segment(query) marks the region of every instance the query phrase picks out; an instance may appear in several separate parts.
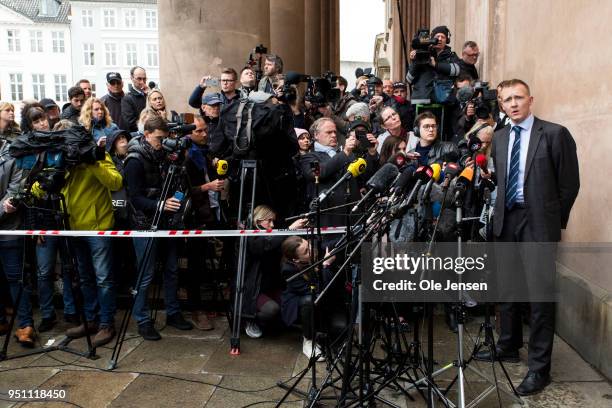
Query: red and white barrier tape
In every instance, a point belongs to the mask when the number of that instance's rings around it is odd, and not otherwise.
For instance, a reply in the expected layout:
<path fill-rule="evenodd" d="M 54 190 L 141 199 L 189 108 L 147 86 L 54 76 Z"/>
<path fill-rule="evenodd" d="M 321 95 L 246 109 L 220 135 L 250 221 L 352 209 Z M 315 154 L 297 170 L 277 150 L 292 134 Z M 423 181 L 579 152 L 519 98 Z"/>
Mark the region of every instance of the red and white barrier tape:
<path fill-rule="evenodd" d="M 72 230 L 67 231 L 59 230 L 0 230 L 0 236 L 60 236 L 89 237 L 104 236 L 128 238 L 131 237 L 152 237 L 165 238 L 188 237 L 221 237 L 244 236 L 281 236 L 304 235 L 312 233 L 312 229 L 286 230 L 269 230 L 170 230 L 148 231 L 123 230 L 119 231 L 106 231 Z M 346 232 L 346 227 L 321 227 L 321 234 L 337 234 Z"/>

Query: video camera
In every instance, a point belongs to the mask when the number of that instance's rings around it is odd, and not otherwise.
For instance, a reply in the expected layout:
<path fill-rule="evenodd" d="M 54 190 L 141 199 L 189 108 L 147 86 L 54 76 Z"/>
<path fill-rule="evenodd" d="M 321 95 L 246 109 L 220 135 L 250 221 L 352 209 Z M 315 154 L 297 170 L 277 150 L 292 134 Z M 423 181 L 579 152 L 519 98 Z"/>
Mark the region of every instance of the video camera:
<path fill-rule="evenodd" d="M 497 91 L 489 88 L 489 82 L 477 81 L 474 85 L 462 88 L 457 92 L 457 98 L 461 104 L 463 109 L 466 109 L 468 103 L 472 103 L 475 108 L 475 114 L 478 119 L 487 119 L 495 107 L 497 100 Z"/>
<path fill-rule="evenodd" d="M 249 55 L 248 61 L 247 61 L 246 65 L 252 68 L 255 73 L 257 82 L 259 82 L 263 76 L 262 61 L 263 57 L 268 53 L 268 49 L 262 44 L 258 44 L 260 45 L 256 45 Z"/>
<path fill-rule="evenodd" d="M 197 126 L 193 124 L 194 120 L 193 114 L 189 113 L 178 114 L 176 111 L 171 111 L 171 122 L 168 123 L 169 137 L 162 139 L 162 147 L 169 153 L 174 153 L 179 155 L 189 148 L 191 145 L 191 139 L 184 136 L 190 135 Z"/>
<path fill-rule="evenodd" d="M 285 81 L 285 85 L 296 85 L 302 82 L 307 82 L 307 88 L 304 99 L 312 105 L 316 107 L 330 103 L 336 103 L 340 98 L 340 90 L 336 87 L 337 77 L 333 72 L 329 71 L 325 72 L 321 77 L 315 77 L 290 71 L 286 74 Z"/>
<path fill-rule="evenodd" d="M 429 64 L 432 55 L 431 47 L 438 44 L 438 39 L 434 37 L 433 39 L 430 34 L 430 30 L 426 28 L 420 28 L 417 32 L 412 40 L 411 45 L 412 49 L 416 50 L 416 55 L 414 63 L 418 65 L 425 65 Z"/>

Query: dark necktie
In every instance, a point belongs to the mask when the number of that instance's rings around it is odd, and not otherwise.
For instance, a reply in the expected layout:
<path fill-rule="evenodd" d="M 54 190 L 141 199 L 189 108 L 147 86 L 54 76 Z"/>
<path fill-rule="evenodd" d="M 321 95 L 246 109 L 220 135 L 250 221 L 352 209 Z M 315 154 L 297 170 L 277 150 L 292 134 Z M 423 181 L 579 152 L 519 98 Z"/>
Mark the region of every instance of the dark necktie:
<path fill-rule="evenodd" d="M 510 159 L 510 163 L 508 175 L 505 199 L 506 208 L 511 209 L 516 202 L 518 191 L 519 172 L 520 162 L 520 145 L 521 127 L 513 125 L 512 130 L 515 134 L 514 142 L 513 142 Z"/>

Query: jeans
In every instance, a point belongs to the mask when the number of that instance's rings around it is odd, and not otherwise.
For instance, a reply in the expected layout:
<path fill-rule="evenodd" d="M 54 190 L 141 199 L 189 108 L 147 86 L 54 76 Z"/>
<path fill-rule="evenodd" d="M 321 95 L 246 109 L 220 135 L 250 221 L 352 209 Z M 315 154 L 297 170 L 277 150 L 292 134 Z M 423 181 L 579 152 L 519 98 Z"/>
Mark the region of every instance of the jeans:
<path fill-rule="evenodd" d="M 147 294 L 148 288 L 154 278 L 156 261 L 160 257 L 165 255 L 165 259 L 163 276 L 164 296 L 167 317 L 181 312 L 177 296 L 178 282 L 178 249 L 176 239 L 133 238 L 133 241 L 138 263 L 138 272 L 142 272 L 142 279 L 138 288 L 136 297 L 134 302 L 133 315 L 139 325 L 146 323 L 150 321 L 149 312 L 147 304 Z M 148 241 L 152 241 L 149 256 L 145 259 L 145 250 Z"/>
<path fill-rule="evenodd" d="M 45 242 L 36 244 L 37 269 L 39 297 L 39 301 L 42 318 L 53 318 L 55 314 L 53 303 L 56 258 L 58 250 L 60 247 L 60 237 L 45 237 Z M 76 314 L 76 309 L 71 288 L 71 276 L 64 272 L 62 277 L 63 281 L 63 292 L 64 314 Z M 62 256 L 62 265 L 64 265 L 64 259 Z"/>
<path fill-rule="evenodd" d="M 21 295 L 19 303 L 17 307 L 17 319 L 19 328 L 23 328 L 29 326 L 33 326 L 32 308 L 30 300 L 31 292 L 30 288 L 23 286 L 22 278 L 23 266 L 23 254 L 24 246 L 23 239 L 11 239 L 13 240 L 0 241 L 0 266 L 6 277 L 14 304 L 21 290 Z M 0 316 L 0 320 L 5 316 Z"/>
<path fill-rule="evenodd" d="M 83 295 L 85 316 L 88 321 L 95 321 L 99 304 L 99 320 L 101 326 L 109 326 L 114 324 L 114 318 L 116 311 L 116 291 L 113 278 L 112 263 L 112 243 L 110 238 L 104 237 L 77 237 L 71 242 L 77 259 L 77 264 L 80 277 L 81 291 Z"/>

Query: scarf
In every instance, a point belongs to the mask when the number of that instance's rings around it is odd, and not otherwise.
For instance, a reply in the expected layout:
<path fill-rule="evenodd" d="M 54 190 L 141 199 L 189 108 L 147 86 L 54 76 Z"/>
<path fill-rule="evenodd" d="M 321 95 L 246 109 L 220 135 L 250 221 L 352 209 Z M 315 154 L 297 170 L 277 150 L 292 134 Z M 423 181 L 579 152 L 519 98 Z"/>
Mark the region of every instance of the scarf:
<path fill-rule="evenodd" d="M 337 152 L 336 148 L 328 146 L 325 146 L 315 141 L 314 148 L 315 151 L 320 152 L 326 153 L 328 155 L 333 158 L 337 153 Z"/>

